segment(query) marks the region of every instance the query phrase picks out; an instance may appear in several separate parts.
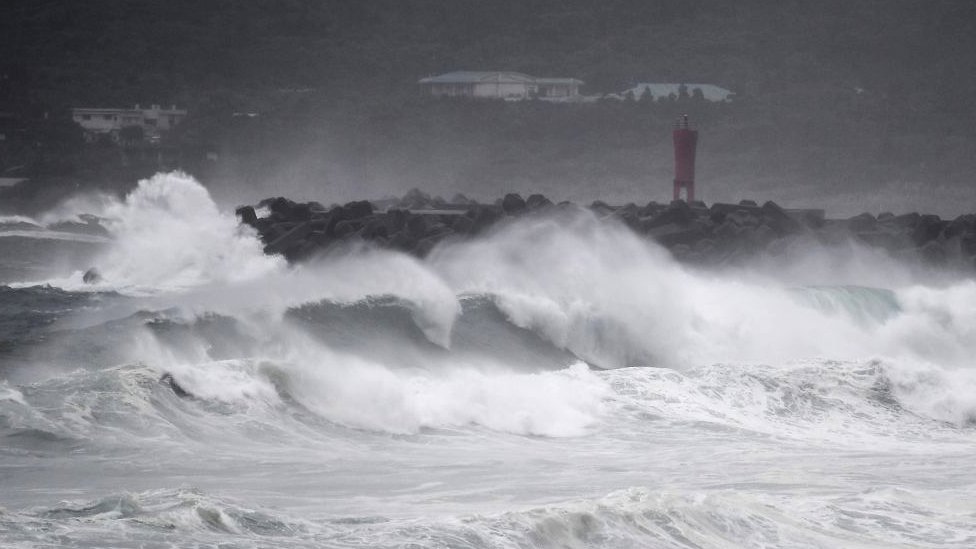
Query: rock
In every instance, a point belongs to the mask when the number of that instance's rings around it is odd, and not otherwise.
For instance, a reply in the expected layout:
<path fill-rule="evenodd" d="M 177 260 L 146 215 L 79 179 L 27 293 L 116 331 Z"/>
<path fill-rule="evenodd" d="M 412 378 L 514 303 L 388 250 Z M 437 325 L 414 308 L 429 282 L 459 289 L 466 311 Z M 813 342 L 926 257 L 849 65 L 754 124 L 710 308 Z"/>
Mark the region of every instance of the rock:
<path fill-rule="evenodd" d="M 271 213 L 276 215 L 283 220 L 293 218 L 292 211 L 296 203 L 284 197 L 267 198 L 258 203 L 258 207 L 267 207 Z"/>
<path fill-rule="evenodd" d="M 939 237 L 942 233 L 947 224 L 941 220 L 940 216 L 934 215 L 921 215 L 912 233 L 912 238 L 917 245 L 920 246 Z"/>
<path fill-rule="evenodd" d="M 948 221 L 934 215 L 881 213 L 877 218 L 867 212 L 845 220 L 826 220 L 823 210 L 784 209 L 770 200 L 760 206 L 748 199 L 737 204 L 717 203 L 706 209 L 704 202 L 676 200 L 665 206 L 653 201 L 642 207 L 632 203 L 616 208 L 597 200 L 588 208 L 599 218 L 612 217 L 666 246 L 680 260 L 712 265 L 748 262 L 759 253 L 789 257 L 803 242 L 846 246 L 854 239 L 868 246 L 888 251 L 893 257 L 935 265 L 968 265 L 976 254 L 976 215 L 964 215 Z M 567 216 L 585 209 L 568 201 L 555 205 L 543 194 L 532 194 L 526 199 L 512 192 L 492 205 L 479 205 L 459 193 L 450 204 L 413 189 L 398 202 L 404 207 L 427 210 L 436 205 L 437 211 L 412 212 L 395 208 L 377 214 L 376 205 L 367 201 L 350 202 L 325 212 L 319 203 L 296 203 L 282 197 L 268 198 L 259 204 L 271 210 L 267 217 L 258 218 L 254 206 L 241 206 L 236 211 L 242 222 L 256 228 L 269 253 L 280 253 L 292 261 L 313 255 L 317 250 L 354 237 L 424 257 L 446 238 L 479 234 L 508 216 L 544 209 Z M 88 284 L 101 279 L 93 268 L 82 277 Z M 384 203 L 388 207 L 397 203 L 392 199 Z"/>
<path fill-rule="evenodd" d="M 655 201 L 651 201 L 638 211 L 638 216 L 642 218 L 652 216 L 657 214 L 664 210 L 665 206 Z"/>
<path fill-rule="evenodd" d="M 335 237 L 340 238 L 345 238 L 359 231 L 364 227 L 364 223 L 358 219 L 348 219 L 337 222 L 333 232 Z"/>
<path fill-rule="evenodd" d="M 242 206 L 237 208 L 235 212 L 240 219 L 242 223 L 252 226 L 256 225 L 258 219 L 255 210 L 252 206 Z"/>
<path fill-rule="evenodd" d="M 694 244 L 693 251 L 703 256 L 708 256 L 715 250 L 716 244 L 714 240 L 706 238 L 703 238 Z"/>
<path fill-rule="evenodd" d="M 874 216 L 869 213 L 862 213 L 847 220 L 848 229 L 854 232 L 862 232 L 871 231 L 876 230 L 877 222 Z"/>
<path fill-rule="evenodd" d="M 309 235 L 312 227 L 310 222 L 306 222 L 295 225 L 293 228 L 277 238 L 265 247 L 265 253 L 272 254 L 283 254 L 287 255 L 288 250 L 292 248 L 299 243 Z"/>
<path fill-rule="evenodd" d="M 765 224 L 769 226 L 777 235 L 782 236 L 799 232 L 802 230 L 802 225 L 782 208 L 774 202 L 768 200 L 761 208 L 761 212 Z"/>
<path fill-rule="evenodd" d="M 310 205 L 306 203 L 296 203 L 291 207 L 290 219 L 296 221 L 309 221 L 312 217 L 312 211 Z"/>
<path fill-rule="evenodd" d="M 911 241 L 900 233 L 889 230 L 875 230 L 873 231 L 863 231 L 856 234 L 856 238 L 860 241 L 873 247 L 881 248 L 890 252 L 906 248 L 912 246 Z"/>
<path fill-rule="evenodd" d="M 735 212 L 740 212 L 757 216 L 762 215 L 762 209 L 754 205 L 747 205 L 723 203 L 713 203 L 709 210 L 709 216 L 714 223 L 722 223 L 726 216 Z"/>
<path fill-rule="evenodd" d="M 351 218 L 348 211 L 342 206 L 336 206 L 329 211 L 324 218 L 325 220 L 325 230 L 328 235 L 334 238 L 335 234 L 335 228 L 338 223 Z M 317 230 L 321 225 L 321 221 L 314 221 Z"/>
<path fill-rule="evenodd" d="M 713 229 L 713 235 L 717 238 L 723 241 L 728 241 L 733 239 L 738 236 L 740 226 L 731 219 L 726 219 L 725 221 Z"/>
<path fill-rule="evenodd" d="M 406 221 L 404 230 L 407 234 L 416 239 L 422 238 L 428 234 L 430 223 L 427 215 L 411 215 Z"/>
<path fill-rule="evenodd" d="M 82 279 L 85 284 L 95 284 L 101 281 L 102 279 L 100 272 L 94 267 L 87 270 L 83 275 Z"/>
<path fill-rule="evenodd" d="M 640 232 L 642 228 L 642 222 L 637 213 L 638 209 L 635 205 L 634 208 L 622 208 L 613 214 L 613 217 L 616 217 L 633 230 Z"/>
<path fill-rule="evenodd" d="M 548 198 L 541 194 L 531 194 L 526 201 L 526 207 L 531 210 L 535 210 L 553 205 L 552 201 L 548 199 Z"/>
<path fill-rule="evenodd" d="M 901 227 L 914 227 L 918 222 L 921 216 L 918 213 L 914 212 L 906 214 L 899 215 L 894 217 L 891 221 L 894 225 Z"/>
<path fill-rule="evenodd" d="M 364 200 L 362 201 L 356 201 L 347 203 L 343 206 L 346 211 L 348 216 L 347 219 L 357 219 L 369 216 L 373 214 L 373 205 L 369 202 Z"/>
<path fill-rule="evenodd" d="M 960 244 L 961 250 L 964 254 L 969 255 L 976 255 L 976 234 L 968 234 L 960 237 Z"/>
<path fill-rule="evenodd" d="M 945 265 L 947 257 L 946 250 L 940 242 L 934 240 L 930 240 L 921 247 L 918 250 L 920 257 L 927 263 L 931 265 Z"/>
<path fill-rule="evenodd" d="M 589 208 L 591 211 L 599 217 L 604 217 L 612 215 L 615 209 L 604 202 L 599 200 L 595 200 L 597 201 L 592 202 Z"/>
<path fill-rule="evenodd" d="M 823 209 L 799 209 L 797 210 L 788 210 L 787 214 L 802 226 L 819 229 L 826 225 L 825 212 Z"/>
<path fill-rule="evenodd" d="M 405 226 L 407 218 L 410 216 L 409 212 L 397 209 L 392 209 L 386 212 L 386 216 L 388 224 L 388 233 L 392 234 L 403 229 Z"/>
<path fill-rule="evenodd" d="M 447 233 L 441 233 L 424 238 L 418 241 L 414 250 L 415 255 L 419 257 L 426 257 L 440 241 L 450 234 L 449 232 Z"/>
<path fill-rule="evenodd" d="M 390 234 L 397 231 L 391 229 L 388 217 L 384 215 L 363 218 L 365 223 L 358 233 L 363 239 L 372 240 L 379 238 L 386 238 Z"/>
<path fill-rule="evenodd" d="M 751 244 L 755 249 L 764 248 L 777 239 L 777 234 L 772 228 L 765 224 L 757 226 L 751 235 Z"/>
<path fill-rule="evenodd" d="M 428 228 L 423 237 L 441 237 L 452 233 L 453 232 L 449 226 L 437 219 L 435 219 L 428 223 Z"/>
<path fill-rule="evenodd" d="M 452 230 L 456 233 L 461 234 L 472 234 L 475 226 L 474 220 L 470 217 L 465 215 L 466 216 L 456 216 L 451 226 Z"/>
<path fill-rule="evenodd" d="M 695 226 L 691 227 L 675 224 L 667 224 L 669 225 L 658 226 L 653 228 L 648 231 L 647 235 L 660 243 L 666 247 L 670 247 L 678 245 L 684 245 L 691 246 L 703 238 L 704 233 L 700 227 Z"/>
<path fill-rule="evenodd" d="M 956 236 L 960 236 L 976 232 L 976 215 L 972 214 L 968 214 L 959 216 L 952 220 L 945 228 L 943 233 L 946 238 L 951 238 Z"/>
<path fill-rule="evenodd" d="M 675 200 L 662 212 L 653 219 L 653 226 L 660 226 L 669 224 L 688 225 L 696 217 L 690 206 L 683 200 Z"/>
<path fill-rule="evenodd" d="M 306 241 L 313 242 L 317 247 L 322 248 L 327 247 L 335 242 L 325 231 L 317 230 L 309 233 L 310 234 L 306 237 Z"/>
<path fill-rule="evenodd" d="M 288 221 L 279 222 L 270 224 L 261 234 L 262 241 L 264 241 L 267 245 L 273 242 L 293 229 L 298 224 Z"/>
<path fill-rule="evenodd" d="M 318 243 L 310 238 L 307 238 L 297 245 L 293 251 L 289 252 L 289 260 L 295 261 L 308 258 L 313 256 L 317 250 L 321 248 Z"/>
<path fill-rule="evenodd" d="M 503 211 L 508 215 L 515 215 L 522 212 L 526 209 L 526 202 L 518 193 L 509 193 L 504 196 L 501 205 Z"/>
<path fill-rule="evenodd" d="M 414 187 L 413 189 L 409 190 L 400 201 L 400 207 L 407 209 L 430 209 L 431 196 Z"/>
<path fill-rule="evenodd" d="M 737 210 L 726 215 L 726 221 L 731 221 L 741 227 L 758 227 L 761 223 L 760 217 L 755 213 L 745 210 Z"/>
<path fill-rule="evenodd" d="M 274 224 L 272 220 L 266 217 L 267 218 L 258 218 L 254 226 L 263 240 L 267 242 L 266 238 L 266 234 L 270 231 Z"/>
<path fill-rule="evenodd" d="M 391 248 L 406 252 L 412 252 L 417 245 L 418 239 L 413 237 L 405 229 L 389 237 L 389 241 L 388 242 Z"/>
<path fill-rule="evenodd" d="M 477 234 L 485 230 L 501 219 L 503 214 L 500 207 L 492 206 L 479 206 L 468 211 L 470 215 L 473 211 L 473 217 L 474 226 L 472 230 L 473 234 Z"/>

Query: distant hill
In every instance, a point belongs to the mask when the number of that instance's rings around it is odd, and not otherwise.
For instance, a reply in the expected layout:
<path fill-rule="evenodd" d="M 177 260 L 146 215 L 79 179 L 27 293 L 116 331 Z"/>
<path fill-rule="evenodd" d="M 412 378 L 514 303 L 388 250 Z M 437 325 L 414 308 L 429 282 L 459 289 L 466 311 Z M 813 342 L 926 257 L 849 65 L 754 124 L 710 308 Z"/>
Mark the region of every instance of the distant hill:
<path fill-rule="evenodd" d="M 0 18 L 0 106 L 36 120 L 78 105 L 176 104 L 191 109 L 191 119 L 179 138 L 185 146 L 220 150 L 221 163 L 197 170 L 214 183 L 274 179 L 314 191 L 370 195 L 425 183 L 430 190 L 462 185 L 492 187 L 486 194 L 537 186 L 577 193 L 588 184 L 614 189 L 622 198 L 638 191 L 648 178 L 667 178 L 667 131 L 670 108 L 588 106 L 560 112 L 530 105 L 465 108 L 432 105 L 417 99 L 417 78 L 452 70 L 514 70 L 542 76 L 572 76 L 586 81 L 584 93 L 619 92 L 642 82 L 709 82 L 734 91 L 737 99 L 723 110 L 689 108 L 705 131 L 702 175 L 722 181 L 721 188 L 765 188 L 788 182 L 797 201 L 818 195 L 803 189 L 816 184 L 870 192 L 929 181 L 956 187 L 972 180 L 976 121 L 976 2 L 911 0 L 698 0 L 373 0 L 360 2 L 347 0 L 84 0 L 18 0 Z M 261 113 L 252 121 L 230 120 L 234 110 Z M 477 116 L 487 113 L 497 119 L 488 124 Z"/>

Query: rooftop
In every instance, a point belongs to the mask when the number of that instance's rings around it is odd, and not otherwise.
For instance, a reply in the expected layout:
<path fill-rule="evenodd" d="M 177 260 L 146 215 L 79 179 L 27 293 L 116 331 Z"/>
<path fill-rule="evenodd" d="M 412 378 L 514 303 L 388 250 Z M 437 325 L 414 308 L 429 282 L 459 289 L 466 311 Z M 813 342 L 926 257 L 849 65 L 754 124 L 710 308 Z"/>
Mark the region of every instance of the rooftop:
<path fill-rule="evenodd" d="M 524 73 L 504 71 L 457 71 L 424 78 L 418 82 L 422 84 L 431 83 L 471 83 L 490 82 L 515 83 L 532 82 L 536 79 Z"/>
<path fill-rule="evenodd" d="M 542 84 L 584 84 L 581 80 L 573 78 L 539 78 L 523 73 L 511 71 L 456 71 L 424 78 L 419 80 L 419 84 L 433 84 L 437 83 L 454 84 L 495 83 L 519 83 Z"/>

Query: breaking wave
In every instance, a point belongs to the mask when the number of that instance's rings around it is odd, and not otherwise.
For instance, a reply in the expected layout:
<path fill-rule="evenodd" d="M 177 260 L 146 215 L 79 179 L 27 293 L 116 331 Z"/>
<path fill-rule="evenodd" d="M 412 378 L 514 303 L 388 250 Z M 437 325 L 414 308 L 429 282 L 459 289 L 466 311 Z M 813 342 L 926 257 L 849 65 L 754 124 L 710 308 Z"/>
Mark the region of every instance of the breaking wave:
<path fill-rule="evenodd" d="M 162 174 L 142 182 L 126 199 L 97 202 L 111 239 L 92 261 L 103 277 L 97 284 L 83 284 L 82 271 L 41 285 L 23 282 L 0 288 L 0 457 L 24 465 L 10 498 L 22 497 L 42 474 L 77 498 L 0 514 L 4 543 L 129 546 L 204 545 L 325 547 L 426 545 L 460 547 L 948 546 L 976 535 L 966 513 L 944 503 L 945 494 L 965 502 L 965 481 L 937 493 L 918 488 L 863 488 L 864 459 L 911 461 L 891 474 L 927 475 L 933 447 L 970 470 L 976 406 L 976 280 L 867 285 L 858 260 L 830 285 L 808 285 L 776 270 L 702 271 L 679 265 L 666 251 L 611 222 L 578 210 L 524 217 L 470 241 L 444 242 L 424 260 L 366 245 L 342 249 L 296 267 L 265 253 L 255 233 L 218 209 L 202 186 L 183 174 Z M 306 497 L 315 500 L 315 517 L 298 519 L 250 496 L 292 493 L 291 508 L 307 509 Z M 57 473 L 68 461 L 88 463 L 88 476 Z M 815 457 L 827 450 L 843 460 L 826 465 Z M 799 477 L 823 483 L 801 490 Z M 828 472 L 811 478 L 811 463 Z"/>
<path fill-rule="evenodd" d="M 281 257 L 265 255 L 255 233 L 218 209 L 202 186 L 186 175 L 173 173 L 146 179 L 123 201 L 109 202 L 101 212 L 113 241 L 96 263 L 103 276 L 94 289 L 129 295 L 125 315 L 148 310 L 157 323 L 161 312 L 175 323 L 155 325 L 148 338 L 129 338 L 116 360 L 154 364 L 161 370 L 187 372 L 218 360 L 271 360 L 279 363 L 310 362 L 309 356 L 327 357 L 328 366 L 312 369 L 321 378 L 358 368 L 381 388 L 405 383 L 398 371 L 415 370 L 434 380 L 464 372 L 519 372 L 531 375 L 562 370 L 579 361 L 600 369 L 649 366 L 685 371 L 715 364 L 766 364 L 776 367 L 802 360 L 881 361 L 890 365 L 892 387 L 929 382 L 929 388 L 967 386 L 973 377 L 972 356 L 976 356 L 976 281 L 965 280 L 941 287 L 798 286 L 767 273 L 727 275 L 690 270 L 674 262 L 666 251 L 613 223 L 599 220 L 582 210 L 526 218 L 469 241 L 443 244 L 424 260 L 370 247 L 337 251 L 317 261 L 289 268 Z M 216 315 L 235 325 L 236 339 L 206 331 L 167 341 L 160 326 L 186 325 Z M 928 406 L 935 415 L 964 419 L 956 404 Z M 94 338 L 97 327 L 79 333 L 59 332 L 63 341 Z M 411 391 L 439 391 L 438 381 L 417 382 Z M 62 285 L 70 290 L 82 286 L 78 273 Z M 422 420 L 407 419 L 403 431 L 427 424 Z M 149 321 L 131 317 L 134 333 Z"/>

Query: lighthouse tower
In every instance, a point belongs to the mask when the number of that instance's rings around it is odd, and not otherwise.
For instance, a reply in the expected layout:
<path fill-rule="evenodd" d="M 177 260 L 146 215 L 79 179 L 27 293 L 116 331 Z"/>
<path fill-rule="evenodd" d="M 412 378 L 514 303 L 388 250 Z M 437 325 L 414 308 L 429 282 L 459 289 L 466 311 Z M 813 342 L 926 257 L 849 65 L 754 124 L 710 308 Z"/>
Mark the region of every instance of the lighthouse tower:
<path fill-rule="evenodd" d="M 673 200 L 681 199 L 681 189 L 685 190 L 687 203 L 695 200 L 695 160 L 698 132 L 689 128 L 688 116 L 684 115 L 676 121 L 673 131 L 673 136 L 675 163 L 675 173 L 673 193 Z"/>

